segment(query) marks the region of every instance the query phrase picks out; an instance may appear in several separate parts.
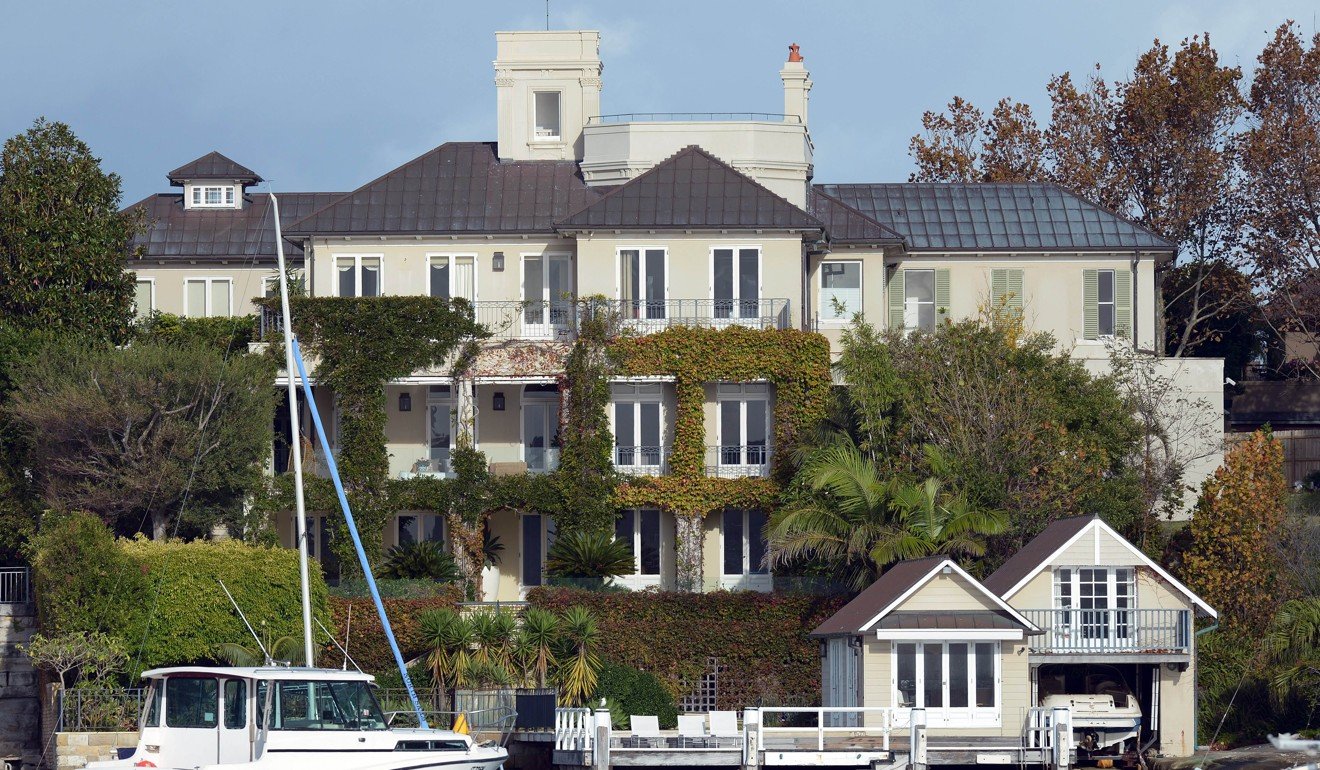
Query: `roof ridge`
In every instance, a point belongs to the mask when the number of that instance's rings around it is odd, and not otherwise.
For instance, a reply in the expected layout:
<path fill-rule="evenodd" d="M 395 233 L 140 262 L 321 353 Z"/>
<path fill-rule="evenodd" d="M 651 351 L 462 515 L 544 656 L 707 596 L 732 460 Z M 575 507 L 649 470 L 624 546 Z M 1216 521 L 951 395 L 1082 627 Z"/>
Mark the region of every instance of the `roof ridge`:
<path fill-rule="evenodd" d="M 554 225 L 558 227 L 562 221 L 570 219 L 586 210 L 611 198 L 621 191 L 655 173 L 659 168 L 694 149 L 698 145 L 687 145 L 651 167 L 641 174 L 615 186 L 595 200 L 588 203 L 571 213 L 566 215 Z"/>

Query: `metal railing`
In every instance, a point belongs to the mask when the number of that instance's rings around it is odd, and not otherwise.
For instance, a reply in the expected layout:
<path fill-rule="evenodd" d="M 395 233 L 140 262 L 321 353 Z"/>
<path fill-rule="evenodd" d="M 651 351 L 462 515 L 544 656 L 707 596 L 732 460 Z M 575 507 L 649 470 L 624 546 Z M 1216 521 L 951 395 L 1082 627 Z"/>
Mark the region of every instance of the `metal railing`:
<path fill-rule="evenodd" d="M 705 475 L 714 477 L 729 478 L 764 477 L 770 475 L 772 448 L 762 444 L 757 445 L 714 445 L 706 447 L 705 458 Z"/>
<path fill-rule="evenodd" d="M 1055 653 L 1091 652 L 1100 653 L 1130 653 L 1141 652 L 1188 653 L 1190 649 L 1191 627 L 1190 611 L 1185 609 L 1028 609 L 1021 611 L 1025 617 L 1044 631 L 1043 635 L 1028 637 L 1032 652 Z"/>
<path fill-rule="evenodd" d="M 616 471 L 622 474 L 636 476 L 657 476 L 666 474 L 671 448 L 663 446 L 615 446 L 614 451 L 614 466 Z"/>
<path fill-rule="evenodd" d="M 826 750 L 831 735 L 856 736 L 863 733 L 879 739 L 882 752 L 890 750 L 890 735 L 897 723 L 895 713 L 899 710 L 891 707 L 761 707 L 747 710 L 747 714 L 755 713 L 757 718 L 755 726 L 760 735 L 760 748 L 802 748 L 803 740 L 818 752 Z"/>
<path fill-rule="evenodd" d="M 258 315 L 258 339 L 262 341 L 269 341 L 282 335 L 284 329 L 282 312 L 277 308 L 269 307 L 262 305 Z"/>
<path fill-rule="evenodd" d="M 801 123 L 801 118 L 796 115 L 756 112 L 692 112 L 662 113 L 650 112 L 648 113 L 627 113 L 591 116 L 588 121 L 588 125 L 597 125 L 636 122 L 701 121 L 749 121 Z"/>
<path fill-rule="evenodd" d="M 74 688 L 57 691 L 58 732 L 119 732 L 137 730 L 147 688 L 134 688 L 110 690 Z"/>
<path fill-rule="evenodd" d="M 1 567 L 0 572 L 0 604 L 23 604 L 31 601 L 31 588 L 30 567 Z"/>

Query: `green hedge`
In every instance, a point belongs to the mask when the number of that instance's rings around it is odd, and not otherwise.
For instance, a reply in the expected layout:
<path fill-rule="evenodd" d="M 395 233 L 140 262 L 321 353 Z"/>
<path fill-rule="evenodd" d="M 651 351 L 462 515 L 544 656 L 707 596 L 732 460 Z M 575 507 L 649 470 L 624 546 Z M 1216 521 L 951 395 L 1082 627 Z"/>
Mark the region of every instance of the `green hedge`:
<path fill-rule="evenodd" d="M 250 636 L 218 583 L 222 580 L 260 635 L 271 640 L 283 636 L 301 637 L 301 611 L 297 552 L 289 549 L 251 546 L 237 541 L 179 541 L 115 540 L 102 522 L 89 514 L 74 514 L 43 522 L 43 529 L 33 543 L 35 589 L 43 631 L 49 635 L 80 631 L 103 631 L 124 641 L 130 656 L 130 675 L 157 666 L 214 661 L 217 646 L 228 641 L 253 647 Z M 326 610 L 326 587 L 317 570 L 313 572 L 311 588 L 314 613 L 331 628 Z M 314 633 L 323 640 L 325 635 L 317 628 Z"/>
<path fill-rule="evenodd" d="M 676 727 L 678 713 L 674 694 L 654 674 L 608 661 L 603 665 L 599 675 L 596 697 L 608 699 L 622 710 L 622 714 L 612 714 L 612 720 L 631 729 L 631 725 L 624 721 L 620 723 L 620 716 L 625 720 L 632 715 L 656 715 L 662 729 L 672 729 Z"/>
<path fill-rule="evenodd" d="M 605 660 L 658 675 L 672 692 L 682 695 L 682 683 L 698 681 L 713 656 L 721 662 L 718 697 L 720 709 L 736 709 L 760 703 L 816 703 L 820 697 L 820 644 L 806 635 L 845 604 L 849 596 L 816 596 L 723 592 L 702 594 L 650 591 L 609 594 L 561 588 L 535 588 L 528 593 L 529 604 L 557 612 L 578 604 L 586 607 L 597 617 L 600 639 L 599 655 Z"/>

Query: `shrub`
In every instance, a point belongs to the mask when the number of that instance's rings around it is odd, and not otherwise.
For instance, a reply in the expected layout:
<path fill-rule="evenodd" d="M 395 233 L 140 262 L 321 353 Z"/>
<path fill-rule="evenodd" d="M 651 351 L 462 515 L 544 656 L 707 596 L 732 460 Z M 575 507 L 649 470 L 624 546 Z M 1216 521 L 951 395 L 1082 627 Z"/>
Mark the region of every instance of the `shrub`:
<path fill-rule="evenodd" d="M 612 720 L 621 727 L 631 726 L 616 720 L 634 715 L 656 715 L 663 730 L 675 728 L 678 711 L 674 696 L 654 674 L 612 662 L 605 662 L 599 674 L 596 697 L 607 699 L 611 705 Z M 615 713 L 614 708 L 618 708 L 620 713 Z"/>
<path fill-rule="evenodd" d="M 632 573 L 635 567 L 634 558 L 628 545 L 614 538 L 612 533 L 589 531 L 577 531 L 557 538 L 547 554 L 547 571 L 554 576 L 572 578 L 608 578 Z"/>
<path fill-rule="evenodd" d="M 363 671 L 382 675 L 397 669 L 374 606 L 369 598 L 349 598 L 332 596 L 328 602 L 333 620 L 332 628 L 338 629 L 338 642 L 346 646 L 350 654 Z M 383 602 L 397 641 L 406 661 L 413 661 L 427 651 L 418 620 L 419 615 L 428 609 L 455 608 L 462 599 L 461 588 L 451 584 L 439 584 L 436 596 L 426 598 L 384 598 Z M 332 644 L 326 643 L 319 653 L 333 664 L 338 665 L 342 659 L 342 652 Z"/>
<path fill-rule="evenodd" d="M 124 629 L 140 629 L 145 616 L 149 582 L 141 568 L 118 544 L 107 526 L 99 518 L 87 513 L 78 512 L 69 514 L 46 514 L 39 531 L 27 547 L 33 570 L 34 590 L 41 626 L 51 636 L 99 632 L 115 633 L 135 644 L 140 639 L 126 639 Z"/>
<path fill-rule="evenodd" d="M 381 577 L 393 579 L 429 579 L 444 583 L 458 582 L 461 577 L 454 557 L 446 552 L 440 544 L 432 541 L 421 541 L 391 547 L 378 573 Z"/>
<path fill-rule="evenodd" d="M 256 318 L 252 316 L 193 318 L 155 311 L 134 325 L 134 335 L 137 340 L 173 343 L 188 346 L 205 346 L 225 353 L 246 354 L 248 344 L 256 340 L 257 332 Z"/>

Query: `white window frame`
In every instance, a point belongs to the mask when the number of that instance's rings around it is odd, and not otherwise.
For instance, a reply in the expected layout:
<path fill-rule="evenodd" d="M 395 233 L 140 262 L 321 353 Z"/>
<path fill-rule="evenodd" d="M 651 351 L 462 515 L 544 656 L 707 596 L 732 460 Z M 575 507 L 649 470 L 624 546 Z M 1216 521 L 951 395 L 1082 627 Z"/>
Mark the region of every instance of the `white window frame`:
<path fill-rule="evenodd" d="M 1102 566 L 1096 565 L 1060 565 L 1053 569 L 1051 579 L 1052 603 L 1054 611 L 1054 633 L 1070 639 L 1069 645 L 1081 648 L 1092 645 L 1098 648 L 1108 648 L 1137 645 L 1138 622 L 1137 569 L 1129 565 Z M 1102 610 L 1081 608 L 1081 570 L 1105 571 L 1105 602 L 1107 607 Z M 1127 606 L 1118 607 L 1118 587 L 1121 584 L 1127 587 Z M 1086 617 L 1087 613 L 1106 612 L 1105 616 Z M 1117 574 L 1126 570 L 1127 580 L 1120 581 Z M 1066 584 L 1069 593 L 1066 604 L 1062 589 Z M 1060 579 L 1065 572 L 1069 573 L 1067 582 Z M 1105 634 L 1096 635 L 1097 628 L 1102 628 Z M 1130 615 L 1118 613 L 1135 613 Z"/>
<path fill-rule="evenodd" d="M 535 142 L 561 142 L 564 130 L 564 92 L 560 89 L 536 89 L 531 91 L 531 140 Z M 558 133 L 554 135 L 539 135 L 539 117 L 537 105 L 537 95 L 542 93 L 553 94 L 557 95 L 557 107 Z"/>
<path fill-rule="evenodd" d="M 568 274 L 571 278 L 573 285 L 570 290 L 570 295 L 576 295 L 576 276 L 574 271 L 573 256 L 571 252 L 525 252 L 520 254 L 518 287 L 520 303 L 545 302 L 544 323 L 527 323 L 525 309 L 519 312 L 518 319 L 523 337 L 538 339 L 553 339 L 567 332 L 567 324 L 556 324 L 553 313 L 555 302 L 572 302 L 550 296 L 549 267 L 550 260 L 562 260 L 568 263 Z M 542 263 L 542 278 L 541 297 L 537 298 L 526 297 L 526 262 L 530 259 L 540 259 Z M 568 312 L 573 312 L 570 304 Z"/>
<path fill-rule="evenodd" d="M 262 294 L 263 298 L 267 298 L 278 297 L 280 293 L 279 278 L 278 274 L 273 276 L 264 276 L 262 279 Z"/>
<path fill-rule="evenodd" d="M 717 382 L 716 387 L 716 460 L 717 475 L 750 476 L 768 476 L 773 452 L 773 419 L 771 394 L 769 382 Z M 765 401 L 765 462 L 758 464 L 746 462 L 749 454 L 746 442 L 748 434 L 748 401 Z M 739 444 L 730 446 L 739 446 L 739 463 L 725 463 L 723 448 L 726 443 L 723 434 L 723 406 L 725 402 L 739 402 Z"/>
<path fill-rule="evenodd" d="M 972 728 L 1002 726 L 1004 691 L 1002 677 L 1002 642 L 979 639 L 931 639 L 923 641 L 917 640 L 890 641 L 890 675 L 891 683 L 890 702 L 896 709 L 894 726 L 907 727 L 909 722 L 911 708 L 924 708 L 928 726 Z M 968 705 L 964 707 L 941 706 L 935 707 L 925 706 L 925 664 L 924 648 L 928 645 L 942 646 L 942 703 L 949 704 L 949 648 L 950 644 L 967 644 Z M 995 707 L 975 707 L 975 687 L 976 681 L 975 652 L 977 644 L 991 644 L 994 675 Z M 900 705 L 900 692 L 898 684 L 899 644 L 913 644 L 915 651 L 914 673 L 915 701 L 910 706 Z"/>
<path fill-rule="evenodd" d="M 716 322 L 731 325 L 744 325 L 745 320 L 760 320 L 759 308 L 764 298 L 764 249 L 762 244 L 747 244 L 728 244 L 712 245 L 709 250 L 708 261 L 708 274 L 709 298 L 712 302 L 711 315 Z M 732 250 L 733 289 L 734 297 L 730 300 L 733 304 L 733 310 L 728 318 L 716 318 L 714 302 L 718 301 L 715 294 L 714 277 L 714 264 L 716 250 Z M 741 305 L 745 300 L 739 292 L 741 274 L 739 252 L 746 249 L 755 249 L 757 253 L 757 269 L 758 277 L 756 301 L 758 312 L 750 318 L 741 314 Z"/>
<path fill-rule="evenodd" d="M 863 260 L 843 259 L 828 259 L 821 262 L 818 271 L 820 278 L 817 284 L 817 299 L 819 306 L 817 316 L 821 324 L 825 326 L 844 326 L 850 323 L 853 314 L 864 312 L 865 292 L 864 284 L 865 276 Z M 850 308 L 846 316 L 841 318 L 827 317 L 823 314 L 828 307 L 832 314 L 833 308 L 826 303 L 824 282 L 825 278 L 825 267 L 832 264 L 857 264 L 859 282 L 858 291 L 858 307 L 854 310 Z"/>
<path fill-rule="evenodd" d="M 192 184 L 191 189 L 190 208 L 237 208 L 238 196 L 235 184 Z M 212 190 L 219 191 L 219 202 L 212 203 L 207 201 L 207 193 Z"/>
<path fill-rule="evenodd" d="M 433 408 L 442 406 L 448 411 L 450 426 L 450 454 L 444 468 L 439 470 L 432 469 L 429 475 L 448 477 L 452 475 L 452 454 L 457 433 L 457 419 L 453 386 L 450 386 L 449 392 L 443 395 L 431 392 L 431 388 L 428 384 L 426 395 L 426 407 L 424 415 L 426 426 L 426 457 L 428 462 L 433 461 L 431 454 L 432 449 L 433 429 L 431 414 Z"/>
<path fill-rule="evenodd" d="M 546 468 L 532 469 L 527 462 L 526 407 L 529 401 L 533 402 L 553 404 L 557 418 L 563 418 L 556 413 L 561 407 L 559 394 L 546 392 L 535 391 L 529 394 L 525 386 L 520 394 L 518 419 L 520 439 L 520 460 L 527 466 L 527 472 L 535 474 L 548 473 L 558 469 L 560 447 L 554 447 L 553 442 L 555 433 L 558 427 L 558 419 L 554 420 L 555 424 L 549 425 L 546 450 Z"/>
<path fill-rule="evenodd" d="M 719 510 L 719 562 L 720 588 L 730 590 L 770 591 L 772 587 L 772 573 L 768 568 L 763 572 L 752 572 L 750 561 L 751 528 L 749 524 L 751 510 L 758 510 L 765 516 L 768 524 L 769 518 L 768 513 L 760 509 L 729 507 Z M 723 516 L 731 512 L 738 512 L 741 516 L 741 551 L 742 571 L 738 573 L 729 573 L 725 571 L 725 558 L 726 534 Z M 769 552 L 768 542 L 765 551 Z"/>
<path fill-rule="evenodd" d="M 362 297 L 362 260 L 367 259 L 378 259 L 378 294 L 369 296 L 385 296 L 384 286 L 385 276 L 385 261 L 383 253 L 338 253 L 332 255 L 332 262 L 334 289 L 334 296 L 340 297 L 345 296 L 340 293 L 340 260 L 354 259 L 354 278 L 355 292 L 352 297 Z"/>
<path fill-rule="evenodd" d="M 475 252 L 426 252 L 426 275 L 425 288 L 426 296 L 432 296 L 432 260 L 439 258 L 449 259 L 449 295 L 451 299 L 455 298 L 454 283 L 455 276 L 454 263 L 454 258 L 472 258 L 473 280 L 472 297 L 467 299 L 473 303 L 477 302 L 479 275 L 479 257 Z"/>
<path fill-rule="evenodd" d="M 1116 335 L 1118 327 L 1117 318 L 1117 293 L 1116 270 L 1112 269 L 1097 269 L 1096 306 L 1096 320 L 1097 338 L 1101 340 L 1113 339 Z M 1111 300 L 1106 302 L 1101 299 L 1101 285 L 1107 273 L 1111 284 Z M 1110 316 L 1112 324 L 1107 334 L 1103 327 L 1103 316 L 1100 309 L 1108 305 L 1111 310 Z"/>
<path fill-rule="evenodd" d="M 426 540 L 421 535 L 428 529 L 426 525 L 428 519 L 433 520 L 439 524 L 441 534 L 439 541 L 429 541 L 447 544 L 449 540 L 449 532 L 446 520 L 444 515 L 432 512 L 418 511 L 403 511 L 395 514 L 393 533 L 396 545 L 404 545 L 400 534 L 403 517 L 415 518 L 418 531 L 417 538 L 414 542 L 422 542 Z"/>
<path fill-rule="evenodd" d="M 933 331 L 939 322 L 936 281 L 938 276 L 938 270 L 934 268 L 907 268 L 904 272 L 904 330 L 909 333 L 916 330 Z M 913 273 L 929 273 L 931 277 L 931 299 L 928 303 L 909 296 L 910 279 Z M 919 323 L 919 307 L 928 304 L 932 307 L 932 325 L 930 329 L 923 329 Z"/>
<path fill-rule="evenodd" d="M 618 460 L 619 445 L 615 443 L 612 449 L 613 465 L 619 472 L 634 475 L 661 475 L 667 463 L 666 450 L 668 448 L 666 430 L 667 414 L 664 398 L 664 385 L 657 383 L 612 383 L 609 416 L 611 434 L 612 438 L 617 436 L 617 413 L 615 405 L 625 403 L 633 405 L 633 426 L 635 439 L 640 439 L 642 423 L 640 404 L 658 404 L 658 429 L 660 460 L 658 465 L 641 464 L 619 465 Z M 635 459 L 641 456 L 642 444 L 633 445 Z"/>
<path fill-rule="evenodd" d="M 136 318 L 144 318 L 156 310 L 156 277 L 143 277 L 135 275 L 135 306 L 134 310 Z M 145 311 L 141 308 L 136 306 L 136 285 L 144 283 L 149 285 L 149 306 Z"/>
<path fill-rule="evenodd" d="M 634 589 L 641 589 L 654 586 L 659 588 L 663 582 L 663 577 L 669 569 L 673 550 L 666 536 L 665 510 L 644 506 L 639 508 L 627 508 L 620 511 L 620 517 L 627 516 L 632 518 L 632 551 L 634 563 L 632 574 L 619 577 L 620 583 Z M 642 539 L 642 515 L 643 511 L 654 511 L 657 515 L 657 544 L 659 560 L 657 573 L 642 573 L 641 559 Z"/>
<path fill-rule="evenodd" d="M 660 245 L 616 246 L 614 265 L 615 269 L 615 296 L 619 303 L 623 323 L 630 326 L 647 327 L 666 327 L 669 323 L 670 309 L 668 303 L 670 295 L 670 262 L 668 246 Z M 661 299 L 663 316 L 656 318 L 644 317 L 635 318 L 629 317 L 624 307 L 622 259 L 624 252 L 636 252 L 638 256 L 639 270 L 639 289 L 645 289 L 641 274 L 644 269 L 646 251 L 662 251 L 663 279 L 663 294 Z M 639 298 L 635 300 L 644 307 L 647 300 Z"/>
<path fill-rule="evenodd" d="M 234 317 L 234 303 L 233 292 L 234 282 L 231 277 L 190 277 L 184 279 L 183 292 L 183 316 L 191 318 Z M 212 305 L 212 284 L 222 282 L 228 284 L 228 296 L 229 312 L 222 316 L 214 315 Z M 194 314 L 188 304 L 188 288 L 190 283 L 201 282 L 205 283 L 204 299 L 205 306 L 202 315 Z"/>

